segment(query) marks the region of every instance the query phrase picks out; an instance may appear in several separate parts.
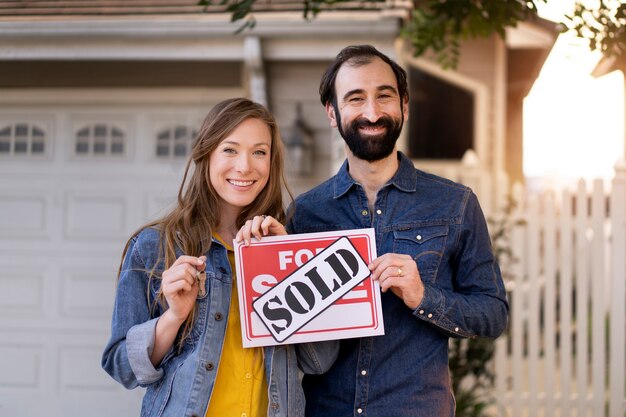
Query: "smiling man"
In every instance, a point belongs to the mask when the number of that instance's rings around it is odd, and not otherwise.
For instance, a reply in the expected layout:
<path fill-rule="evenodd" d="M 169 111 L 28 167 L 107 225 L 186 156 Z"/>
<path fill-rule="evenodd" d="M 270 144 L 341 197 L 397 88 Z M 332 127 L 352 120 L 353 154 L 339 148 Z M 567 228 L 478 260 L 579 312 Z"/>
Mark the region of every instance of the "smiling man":
<path fill-rule="evenodd" d="M 340 340 L 340 355 L 327 374 L 304 377 L 307 417 L 385 416 L 402 417 L 438 417 L 455 416 L 455 407 L 448 367 L 448 337 L 498 337 L 506 326 L 509 311 L 499 267 L 494 258 L 484 216 L 474 193 L 467 187 L 416 169 L 408 158 L 396 149 L 396 143 L 408 114 L 408 92 L 405 70 L 370 45 L 361 45 L 344 48 L 324 74 L 320 86 L 320 97 L 333 127 L 337 127 L 346 144 L 347 160 L 336 175 L 324 183 L 299 197 L 291 208 L 292 217 L 288 227 L 290 234 L 368 228 L 375 228 L 378 258 L 369 265 L 373 278 L 381 284 L 385 336 Z"/>

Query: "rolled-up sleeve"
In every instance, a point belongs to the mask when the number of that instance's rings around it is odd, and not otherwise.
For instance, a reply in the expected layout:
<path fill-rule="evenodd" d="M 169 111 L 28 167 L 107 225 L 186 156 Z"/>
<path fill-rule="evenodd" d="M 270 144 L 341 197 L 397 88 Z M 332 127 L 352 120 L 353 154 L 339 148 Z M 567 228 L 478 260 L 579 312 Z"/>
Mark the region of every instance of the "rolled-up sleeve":
<path fill-rule="evenodd" d="M 101 363 L 104 370 L 116 380 L 128 389 L 148 385 L 157 381 L 163 376 L 163 370 L 154 368 L 150 360 L 154 344 L 157 319 L 151 313 L 150 302 L 148 298 L 149 273 L 150 269 L 143 260 L 140 253 L 142 243 L 140 238 L 134 237 L 131 241 L 124 260 L 118 282 L 111 323 L 111 336 L 103 352 Z"/>
<path fill-rule="evenodd" d="M 126 346 L 129 364 L 140 386 L 148 385 L 157 381 L 163 377 L 163 368 L 156 369 L 153 365 L 150 359 L 154 346 L 157 319 L 153 319 L 147 322 L 133 326 L 127 333 Z"/>

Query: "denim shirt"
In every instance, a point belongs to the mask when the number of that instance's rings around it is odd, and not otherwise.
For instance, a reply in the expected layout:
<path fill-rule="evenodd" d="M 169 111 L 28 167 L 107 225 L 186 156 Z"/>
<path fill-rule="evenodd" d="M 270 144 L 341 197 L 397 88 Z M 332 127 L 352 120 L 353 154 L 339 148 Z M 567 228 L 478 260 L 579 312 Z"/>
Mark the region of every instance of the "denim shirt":
<path fill-rule="evenodd" d="M 158 275 L 163 271 L 163 263 L 157 264 L 160 234 L 153 229 L 145 229 L 131 239 L 118 284 L 112 319 L 111 336 L 102 356 L 102 368 L 129 390 L 138 386 L 147 387 L 142 403 L 141 416 L 191 416 L 204 417 L 215 381 L 226 330 L 233 277 L 227 256 L 227 249 L 214 238 L 206 257 L 206 296 L 197 300 L 197 312 L 190 337 L 186 339 L 180 352 L 176 346 L 171 348 L 157 368 L 152 365 L 150 358 L 154 345 L 156 323 L 165 309 L 161 304 L 152 313 L 150 307 L 155 300 L 161 281 L 153 278 L 148 289 L 148 272 L 156 265 Z M 330 343 L 287 345 L 264 348 L 264 363 L 268 386 L 268 416 L 275 417 L 304 416 L 304 399 L 298 366 L 305 372 L 320 373 L 327 369 L 335 358 L 337 346 Z"/>
<path fill-rule="evenodd" d="M 296 199 L 290 210 L 293 216 L 287 227 L 290 233 L 317 232 L 374 227 L 378 255 L 389 253 L 409 254 L 416 263 L 425 288 L 422 303 L 413 311 L 389 290 L 381 295 L 385 330 L 384 336 L 342 340 L 338 359 L 328 373 L 318 376 L 305 376 L 303 381 L 306 398 L 306 415 L 311 417 L 378 416 L 409 417 L 454 416 L 455 408 L 448 366 L 448 338 L 498 337 L 507 326 L 508 306 L 501 274 L 493 255 L 485 219 L 475 195 L 469 188 L 445 179 L 415 169 L 411 161 L 399 151 L 399 168 L 393 178 L 379 191 L 371 214 L 365 191 L 349 174 L 347 160 L 336 176 Z"/>

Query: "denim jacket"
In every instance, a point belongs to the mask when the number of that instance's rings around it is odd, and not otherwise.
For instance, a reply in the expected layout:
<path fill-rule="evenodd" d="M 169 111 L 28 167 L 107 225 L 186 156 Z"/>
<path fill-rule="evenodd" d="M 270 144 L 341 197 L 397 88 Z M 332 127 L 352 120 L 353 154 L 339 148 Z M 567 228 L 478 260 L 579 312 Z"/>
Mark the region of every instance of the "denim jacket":
<path fill-rule="evenodd" d="M 150 357 L 154 344 L 156 323 L 165 309 L 160 304 L 153 313 L 150 307 L 155 300 L 161 281 L 153 279 L 148 289 L 148 272 L 156 265 L 159 246 L 159 232 L 153 229 L 145 229 L 132 239 L 125 258 L 118 284 L 112 319 L 111 336 L 102 356 L 102 365 L 105 371 L 127 388 L 146 387 L 146 391 L 142 404 L 141 416 L 191 416 L 204 417 L 215 381 L 226 329 L 233 278 L 225 247 L 215 239 L 206 255 L 206 285 L 207 295 L 197 301 L 197 314 L 190 337 L 186 339 L 181 351 L 176 347 L 171 348 L 157 369 L 151 364 Z M 304 416 L 304 398 L 298 372 L 298 363 L 304 372 L 317 373 L 323 372 L 336 356 L 336 344 L 328 343 L 286 345 L 264 348 L 264 361 L 267 380 L 269 402 L 267 415 L 273 417 Z M 164 267 L 162 263 L 156 266 L 159 276 Z"/>
<path fill-rule="evenodd" d="M 381 295 L 385 330 L 384 336 L 342 340 L 338 358 L 330 371 L 322 375 L 305 375 L 303 383 L 307 401 L 305 414 L 312 417 L 377 416 L 411 417 L 453 416 L 455 407 L 448 367 L 448 338 L 498 337 L 507 325 L 508 306 L 501 274 L 493 255 L 485 219 L 475 194 L 467 187 L 415 169 L 411 161 L 399 152 L 399 168 L 395 175 L 378 193 L 372 213 L 369 208 L 365 190 L 349 175 L 347 160 L 336 176 L 297 198 L 291 209 L 293 216 L 288 225 L 289 233 L 316 232 L 374 227 L 378 255 L 389 253 L 409 254 L 416 263 L 425 288 L 423 300 L 415 310 L 409 309 L 400 298 L 388 291 Z M 341 381 L 341 389 L 334 382 Z"/>

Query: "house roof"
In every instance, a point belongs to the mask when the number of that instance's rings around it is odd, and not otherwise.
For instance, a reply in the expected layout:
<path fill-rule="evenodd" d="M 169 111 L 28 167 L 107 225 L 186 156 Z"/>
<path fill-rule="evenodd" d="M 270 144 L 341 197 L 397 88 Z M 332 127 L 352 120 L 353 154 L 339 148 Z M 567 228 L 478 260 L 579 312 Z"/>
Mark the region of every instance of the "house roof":
<path fill-rule="evenodd" d="M 57 15 L 70 16 L 162 15 L 181 14 L 231 13 L 228 8 L 234 2 L 225 0 L 208 1 L 198 0 L 54 0 L 10 1 L 0 0 L 0 17 L 51 16 Z M 319 4 L 320 10 L 331 11 L 368 10 L 377 11 L 395 9 L 405 9 L 410 6 L 410 2 L 399 0 L 381 0 L 373 2 L 347 1 L 339 0 L 330 7 L 324 4 Z M 303 2 L 298 0 L 256 0 L 253 6 L 254 13 L 296 11 L 302 11 Z"/>

